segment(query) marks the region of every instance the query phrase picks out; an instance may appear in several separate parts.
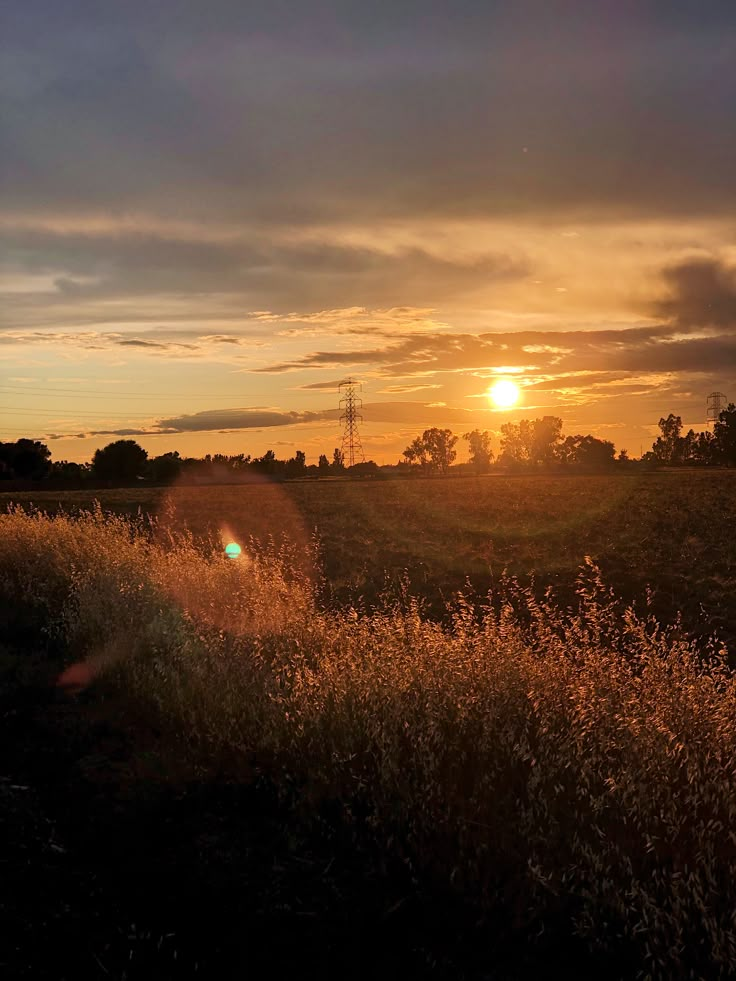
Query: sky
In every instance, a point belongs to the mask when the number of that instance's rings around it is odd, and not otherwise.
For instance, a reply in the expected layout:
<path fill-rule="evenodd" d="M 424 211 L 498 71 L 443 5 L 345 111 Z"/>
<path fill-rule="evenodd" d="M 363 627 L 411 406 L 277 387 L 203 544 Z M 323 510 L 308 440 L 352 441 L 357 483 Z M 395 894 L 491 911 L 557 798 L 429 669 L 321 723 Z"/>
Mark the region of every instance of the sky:
<path fill-rule="evenodd" d="M 502 424 L 549 414 L 561 416 L 565 434 L 592 433 L 637 456 L 652 445 L 659 418 L 673 412 L 696 431 L 705 428 L 707 394 L 716 390 L 736 402 L 736 6 L 731 2 L 624 0 L 369 0 L 169 0 L 25 0 L 1 7 L 0 38 L 0 439 L 42 438 L 56 459 L 90 460 L 96 448 L 121 437 L 137 439 L 150 453 L 306 453 L 309 463 L 341 444 L 337 384 L 349 376 L 362 383 L 365 456 L 392 464 L 416 434 L 431 426 L 490 430 L 496 446 Z M 512 410 L 496 409 L 485 394 L 499 376 L 516 379 L 522 398 Z"/>

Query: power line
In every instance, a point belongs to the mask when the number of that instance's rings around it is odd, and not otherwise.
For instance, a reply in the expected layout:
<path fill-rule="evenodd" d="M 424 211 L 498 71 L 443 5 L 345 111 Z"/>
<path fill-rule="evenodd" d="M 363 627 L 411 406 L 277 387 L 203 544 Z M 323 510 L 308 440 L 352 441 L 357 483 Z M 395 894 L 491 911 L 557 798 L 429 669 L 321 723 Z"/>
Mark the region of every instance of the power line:
<path fill-rule="evenodd" d="M 75 411 L 69 411 L 68 415 L 73 418 L 79 416 L 88 416 L 94 418 L 119 418 L 123 419 L 132 418 L 149 418 L 153 413 L 107 413 L 102 410 L 97 412 Z M 45 410 L 19 409 L 12 407 L 4 406 L 0 406 L 0 410 L 7 414 L 38 416 L 56 416 L 61 415 L 61 411 Z"/>
<path fill-rule="evenodd" d="M 84 390 L 53 388 L 41 388 L 35 387 L 0 385 L 0 392 L 14 395 L 19 394 L 35 394 L 57 393 L 72 397 L 85 397 L 102 398 L 108 400 L 115 398 L 127 398 L 151 400 L 156 399 L 185 399 L 196 398 L 229 399 L 236 398 L 237 394 L 193 393 L 187 392 L 167 394 L 153 393 L 149 394 L 118 392 L 113 388 L 107 392 L 94 392 L 90 390 Z"/>
<path fill-rule="evenodd" d="M 43 438 L 40 436 L 29 436 L 28 429 L 20 429 L 4 428 L 3 426 L 2 434 L 12 435 L 16 435 L 20 437 L 31 438 Z M 74 438 L 76 434 L 62 434 L 70 438 Z M 1 433 L 0 435 L 0 442 L 3 441 Z M 48 436 L 44 437 L 48 439 Z"/>

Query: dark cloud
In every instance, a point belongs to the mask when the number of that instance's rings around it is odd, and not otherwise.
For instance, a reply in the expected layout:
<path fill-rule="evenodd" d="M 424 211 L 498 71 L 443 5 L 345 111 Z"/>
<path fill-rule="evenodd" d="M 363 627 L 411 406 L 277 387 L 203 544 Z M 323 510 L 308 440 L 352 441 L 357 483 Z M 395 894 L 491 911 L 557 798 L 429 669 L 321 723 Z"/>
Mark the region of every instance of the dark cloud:
<path fill-rule="evenodd" d="M 26 309 L 47 308 L 56 301 L 69 301 L 77 311 L 81 300 L 100 301 L 110 298 L 179 294 L 183 296 L 231 296 L 230 318 L 242 318 L 243 309 L 266 308 L 284 313 L 297 309 L 319 309 L 327 296 L 334 305 L 346 307 L 427 303 L 486 287 L 491 283 L 522 278 L 531 272 L 525 257 L 497 254 L 468 258 L 441 257 L 420 248 L 385 249 L 328 244 L 280 245 L 261 239 L 259 245 L 236 240 L 225 243 L 201 243 L 133 233 L 65 234 L 18 228 L 6 230 L 0 237 L 4 270 L 10 274 L 54 275 L 55 296 L 45 291 L 25 298 Z M 23 316 L 16 300 L 17 316 Z"/>
<path fill-rule="evenodd" d="M 303 412 L 256 408 L 235 408 L 233 409 L 212 409 L 160 420 L 157 426 L 167 431 L 183 433 L 188 432 L 220 431 L 287 426 L 305 422 L 316 422 L 336 417 L 337 410 L 328 410 L 324 412 Z"/>
<path fill-rule="evenodd" d="M 567 337 L 568 335 L 546 333 L 542 335 L 525 332 L 518 334 L 423 334 L 407 336 L 382 348 L 341 351 L 320 351 L 308 354 L 297 360 L 277 364 L 254 370 L 263 373 L 279 373 L 312 368 L 322 368 L 343 364 L 349 365 L 370 364 L 382 365 L 382 374 L 402 377 L 439 371 L 469 370 L 477 368 L 491 368 L 494 364 L 527 366 L 532 362 L 540 362 L 539 354 L 531 355 L 523 349 L 531 338 Z M 548 353 L 544 361 L 549 363 L 555 360 L 557 355 Z"/>
<path fill-rule="evenodd" d="M 732 212 L 735 201 L 736 135 L 731 119 L 736 92 L 732 3 L 550 4 L 541 0 L 504 4 L 477 2 L 337 3 L 177 3 L 175 18 L 167 4 L 89 4 L 28 0 L 4 22 L 2 62 L 6 141 L 0 153 L 9 208 L 108 208 L 288 223 L 331 221 L 362 216 L 541 214 L 550 211 L 679 214 Z"/>
<path fill-rule="evenodd" d="M 232 345 L 237 346 L 243 344 L 243 339 L 233 335 L 205 335 L 201 339 L 212 343 Z"/>
<path fill-rule="evenodd" d="M 208 432 L 225 433 L 233 431 L 270 429 L 305 424 L 338 423 L 339 410 L 335 408 L 316 411 L 290 411 L 262 408 L 231 408 L 227 409 L 213 409 L 162 419 L 148 427 L 95 430 L 82 435 L 128 437 Z M 477 410 L 445 406 L 441 404 L 402 401 L 367 403 L 363 406 L 364 420 L 373 423 L 403 423 L 409 425 L 424 425 L 429 420 L 444 420 L 447 424 L 472 422 L 477 417 L 483 421 Z M 46 438 L 64 438 L 59 433 Z"/>
<path fill-rule="evenodd" d="M 119 340 L 116 342 L 119 346 L 123 346 L 158 349 L 166 349 L 167 345 L 159 342 L 147 341 L 139 339 L 126 339 L 124 340 Z"/>
<path fill-rule="evenodd" d="M 221 431 L 261 428 L 271 428 L 299 424 L 338 423 L 339 409 L 327 409 L 319 411 L 288 411 L 254 408 L 250 409 L 216 409 L 160 420 L 156 431 L 177 432 L 192 432 Z M 393 402 L 365 402 L 362 409 L 365 422 L 386 424 L 401 423 L 409 425 L 431 425 L 433 420 L 442 420 L 448 424 L 461 424 L 486 419 L 481 410 L 421 402 L 397 401 Z"/>
<path fill-rule="evenodd" d="M 319 390 L 338 391 L 340 386 L 348 380 L 347 376 L 336 381 L 325 381 L 312 383 L 299 386 L 299 389 L 304 390 Z"/>
<path fill-rule="evenodd" d="M 736 365 L 736 336 L 678 337 L 670 325 L 653 325 L 620 330 L 487 333 L 478 335 L 456 334 L 424 334 L 406 337 L 382 348 L 344 351 L 321 351 L 308 354 L 299 359 L 257 369 L 261 372 L 278 373 L 331 367 L 339 364 L 373 366 L 383 376 L 402 378 L 432 377 L 444 373 L 477 373 L 489 375 L 507 369 L 515 369 L 524 375 L 549 374 L 564 381 L 564 375 L 570 372 L 600 372 L 603 365 L 606 372 L 722 372 Z"/>
<path fill-rule="evenodd" d="M 361 351 L 347 351 L 315 352 L 295 361 L 284 362 L 252 370 L 259 373 L 276 374 L 308 368 L 316 368 L 335 367 L 341 364 L 355 365 L 376 363 L 382 361 L 387 353 L 386 349 L 372 349 Z"/>
<path fill-rule="evenodd" d="M 609 363 L 612 369 L 641 370 L 679 372 L 697 372 L 709 374 L 733 373 L 736 368 L 736 336 L 730 335 L 645 343 L 626 351 L 621 351 L 612 355 Z"/>
<path fill-rule="evenodd" d="M 335 378 L 356 369 L 399 398 L 434 384 L 460 398 L 498 370 L 513 368 L 553 401 L 564 387 L 638 398 L 637 374 L 695 376 L 727 391 L 734 387 L 736 290 L 733 267 L 715 256 L 684 259 L 664 270 L 666 293 L 655 305 L 656 324 L 623 330 L 512 330 L 538 311 L 541 323 L 556 323 L 631 316 L 634 295 L 654 294 L 644 279 L 660 248 L 722 249 L 736 213 L 736 72 L 736 11 L 732 2 L 581 3 L 391 0 L 273 0 L 262 4 L 223 0 L 166 3 L 23 0 L 5 14 L 0 38 L 2 234 L 4 344 L 63 344 L 84 349 L 195 360 L 201 353 L 243 366 L 238 345 L 269 339 L 281 346 L 260 369 L 275 385 L 283 372 L 296 372 L 299 387 L 327 393 L 334 383 L 309 380 L 311 368 Z M 175 416 L 150 427 L 96 435 L 265 428 L 331 420 L 331 415 L 255 408 Z M 374 403 L 374 419 L 423 421 L 451 411 L 422 403 Z M 554 237 L 578 226 L 599 226 L 586 254 Z M 505 309 L 515 319 L 499 332 L 474 333 L 488 310 L 497 325 Z M 600 283 L 600 247 L 611 255 L 611 283 Z M 307 330 L 329 339 L 303 345 Z M 400 314 L 410 305 L 427 313 Z"/>
<path fill-rule="evenodd" d="M 102 436 L 127 437 L 138 437 L 156 435 L 164 435 L 176 433 L 178 430 L 171 429 L 167 430 L 156 428 L 122 428 L 118 429 L 93 430 L 88 432 L 70 433 L 61 434 L 57 433 L 46 434 L 43 438 L 44 440 L 77 439 L 86 439 L 92 437 Z"/>
<path fill-rule="evenodd" d="M 670 291 L 670 296 L 657 302 L 655 306 L 656 314 L 687 328 L 705 326 L 736 328 L 736 267 L 714 257 L 698 257 L 679 262 L 664 270 L 664 279 Z"/>

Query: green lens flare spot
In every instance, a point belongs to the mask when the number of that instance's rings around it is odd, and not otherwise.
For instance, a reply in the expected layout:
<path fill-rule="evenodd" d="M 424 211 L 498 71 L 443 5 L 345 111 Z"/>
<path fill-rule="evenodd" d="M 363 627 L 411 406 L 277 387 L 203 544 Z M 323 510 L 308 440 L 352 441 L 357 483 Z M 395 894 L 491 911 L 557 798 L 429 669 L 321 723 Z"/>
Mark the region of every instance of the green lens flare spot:
<path fill-rule="evenodd" d="M 230 542 L 225 548 L 225 553 L 228 558 L 233 559 L 238 558 L 241 554 L 241 546 L 234 542 Z"/>

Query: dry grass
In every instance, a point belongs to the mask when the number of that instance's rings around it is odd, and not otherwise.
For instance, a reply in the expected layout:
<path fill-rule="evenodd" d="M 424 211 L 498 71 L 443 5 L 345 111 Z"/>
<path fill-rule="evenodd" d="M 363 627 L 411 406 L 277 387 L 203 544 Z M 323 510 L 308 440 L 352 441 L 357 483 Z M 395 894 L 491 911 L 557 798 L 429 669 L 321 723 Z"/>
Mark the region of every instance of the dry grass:
<path fill-rule="evenodd" d="M 578 578 L 578 607 L 565 613 L 508 580 L 486 604 L 458 594 L 445 627 L 423 616 L 420 603 L 405 593 L 371 610 L 326 611 L 317 605 L 310 582 L 294 571 L 287 552 L 250 553 L 245 561 L 229 562 L 218 547 L 205 549 L 183 534 L 163 539 L 148 527 L 96 512 L 54 520 L 18 509 L 0 518 L 0 589 L 4 603 L 15 611 L 15 630 L 42 632 L 64 646 L 70 660 L 82 660 L 127 689 L 180 736 L 204 768 L 225 756 L 258 761 L 282 787 L 295 788 L 304 813 L 335 801 L 360 842 L 370 838 L 385 853 L 409 862 L 417 877 L 457 891 L 480 910 L 509 913 L 524 942 L 559 918 L 598 951 L 626 952 L 650 976 L 724 976 L 736 970 L 736 835 L 736 677 L 725 663 L 725 652 L 695 650 L 675 627 L 668 630 L 615 601 L 590 563 Z"/>
<path fill-rule="evenodd" d="M 493 476 L 428 480 L 295 482 L 279 485 L 148 488 L 96 491 L 38 491 L 0 495 L 0 511 L 11 501 L 69 513 L 88 508 L 97 497 L 105 509 L 128 515 L 151 513 L 168 522 L 167 509 L 173 503 L 177 512 L 176 529 L 186 527 L 196 535 L 214 533 L 226 522 L 240 539 L 284 536 L 308 549 L 314 535 L 319 541 L 321 566 L 332 602 L 349 603 L 362 594 L 370 603 L 378 597 L 387 574 L 395 584 L 408 569 L 413 590 L 426 598 L 435 617 L 443 612 L 444 600 L 470 580 L 481 594 L 497 582 L 504 568 L 524 581 L 533 571 L 541 582 L 554 585 L 563 603 L 574 596 L 574 580 L 586 554 L 593 556 L 608 581 L 630 602 L 651 586 L 653 607 L 661 621 L 670 622 L 681 609 L 687 631 L 701 636 L 716 628 L 736 648 L 736 544 L 727 531 L 736 521 L 736 470 L 597 476 Z"/>

